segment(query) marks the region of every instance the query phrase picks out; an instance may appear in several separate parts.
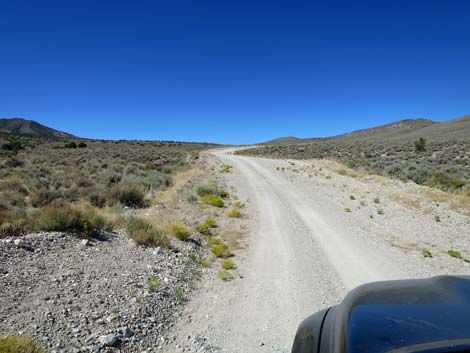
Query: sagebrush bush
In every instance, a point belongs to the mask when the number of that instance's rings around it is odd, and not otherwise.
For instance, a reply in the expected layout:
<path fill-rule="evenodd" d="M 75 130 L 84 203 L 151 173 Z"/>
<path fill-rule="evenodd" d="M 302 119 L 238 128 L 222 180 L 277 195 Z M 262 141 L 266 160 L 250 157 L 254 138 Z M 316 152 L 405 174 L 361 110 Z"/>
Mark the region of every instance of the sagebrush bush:
<path fill-rule="evenodd" d="M 142 219 L 133 217 L 127 223 L 127 235 L 132 239 L 139 245 L 168 247 L 169 243 L 168 239 L 165 234 L 161 231 L 156 229 L 148 222 Z"/>
<path fill-rule="evenodd" d="M 120 203 L 121 205 L 133 208 L 141 208 L 146 206 L 145 200 L 145 196 L 143 190 L 137 185 L 133 183 L 121 183 L 112 187 L 109 192 L 109 196 L 110 200 L 114 203 Z"/>
<path fill-rule="evenodd" d="M 5 337 L 0 337 L 0 353 L 45 353 L 41 346 L 33 341 L 31 337 L 25 336 L 7 336 Z"/>

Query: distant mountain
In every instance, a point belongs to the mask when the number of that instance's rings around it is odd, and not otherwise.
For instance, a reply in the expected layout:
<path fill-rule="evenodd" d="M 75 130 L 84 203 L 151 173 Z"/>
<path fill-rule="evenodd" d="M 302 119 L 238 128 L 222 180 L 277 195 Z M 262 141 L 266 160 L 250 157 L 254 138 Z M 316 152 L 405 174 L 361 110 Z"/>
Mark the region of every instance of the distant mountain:
<path fill-rule="evenodd" d="M 318 141 L 347 142 L 361 142 L 385 140 L 407 140 L 422 137 L 436 141 L 470 139 L 470 114 L 462 117 L 440 123 L 427 119 L 407 119 L 366 129 L 359 130 L 344 134 L 325 138 L 309 138 L 283 137 L 262 143 L 266 145 L 290 145 L 303 144 Z"/>
<path fill-rule="evenodd" d="M 73 135 L 50 128 L 40 124 L 34 121 L 20 118 L 2 118 L 0 121 L 0 132 L 21 135 L 33 136 L 53 138 L 76 138 Z"/>

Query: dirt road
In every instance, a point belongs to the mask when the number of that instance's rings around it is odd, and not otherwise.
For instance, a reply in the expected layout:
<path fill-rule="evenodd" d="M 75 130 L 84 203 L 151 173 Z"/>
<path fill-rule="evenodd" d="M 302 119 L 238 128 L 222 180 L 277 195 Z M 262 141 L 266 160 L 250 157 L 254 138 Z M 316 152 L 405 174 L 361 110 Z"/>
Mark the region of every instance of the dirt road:
<path fill-rule="evenodd" d="M 350 220 L 354 213 L 348 214 L 334 198 L 309 179 L 284 172 L 279 172 L 280 161 L 231 155 L 229 149 L 213 152 L 214 157 L 220 161 L 234 166 L 234 171 L 228 177 L 238 190 L 241 198 L 249 200 L 247 212 L 252 220 L 249 235 L 249 247 L 238 256 L 237 263 L 240 276 L 228 284 L 218 280 L 208 283 L 187 307 L 186 316 L 177 326 L 177 347 L 189 351 L 256 352 L 288 352 L 297 327 L 303 318 L 316 311 L 338 302 L 350 288 L 369 281 L 425 276 L 428 272 L 415 270 L 417 258 L 409 262 L 403 253 L 369 237 L 357 227 L 352 227 Z M 195 335 L 208 338 L 203 343 L 200 337 L 194 342 Z"/>

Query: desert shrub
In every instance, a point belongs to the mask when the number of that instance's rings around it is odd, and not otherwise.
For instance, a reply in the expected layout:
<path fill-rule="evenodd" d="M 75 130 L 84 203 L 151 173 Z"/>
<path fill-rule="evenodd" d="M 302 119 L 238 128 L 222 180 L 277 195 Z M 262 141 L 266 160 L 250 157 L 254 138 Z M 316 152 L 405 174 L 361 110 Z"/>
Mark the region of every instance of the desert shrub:
<path fill-rule="evenodd" d="M 465 181 L 455 175 L 450 175 L 439 172 L 434 172 L 431 177 L 429 181 L 430 186 L 438 188 L 445 191 L 454 191 L 461 188 L 465 185 Z"/>
<path fill-rule="evenodd" d="M 97 192 L 93 192 L 89 197 L 90 204 L 98 208 L 103 208 L 106 204 L 106 199 L 101 193 Z"/>
<path fill-rule="evenodd" d="M 0 238 L 13 237 L 22 236 L 25 232 L 25 228 L 23 224 L 13 220 L 10 222 L 0 222 Z"/>
<path fill-rule="evenodd" d="M 77 148 L 77 144 L 74 142 L 71 142 L 67 143 L 63 146 L 66 148 L 76 149 Z"/>
<path fill-rule="evenodd" d="M 428 250 L 427 249 L 423 249 L 421 252 L 421 254 L 425 257 L 432 257 L 432 253 Z"/>
<path fill-rule="evenodd" d="M 453 250 L 448 250 L 448 254 L 452 257 L 457 258 L 461 258 L 461 253 L 459 251 Z"/>
<path fill-rule="evenodd" d="M 238 209 L 234 208 L 232 210 L 228 212 L 228 217 L 233 218 L 242 218 L 242 214 Z"/>
<path fill-rule="evenodd" d="M 196 226 L 196 230 L 200 233 L 204 235 L 210 235 L 212 229 L 217 227 L 216 223 L 215 221 L 211 219 L 208 219 L 203 222 L 204 223 L 199 224 Z"/>
<path fill-rule="evenodd" d="M 231 254 L 228 245 L 222 242 L 217 245 L 213 245 L 210 250 L 216 257 L 221 258 L 228 258 Z"/>
<path fill-rule="evenodd" d="M 36 220 L 35 229 L 43 231 L 75 231 L 87 233 L 108 227 L 108 224 L 104 218 L 100 216 L 92 209 L 82 210 L 78 208 L 70 206 L 67 202 L 61 199 L 59 199 L 52 202 L 41 209 L 38 217 Z"/>
<path fill-rule="evenodd" d="M 177 238 L 182 241 L 186 241 L 190 236 L 190 234 L 188 230 L 185 227 L 177 225 L 174 225 L 172 228 L 172 234 Z"/>
<path fill-rule="evenodd" d="M 178 289 L 177 291 L 176 289 L 175 297 L 176 295 L 177 302 L 181 304 L 184 300 L 184 293 L 182 289 Z"/>
<path fill-rule="evenodd" d="M 205 195 L 201 197 L 201 201 L 206 204 L 208 204 L 214 207 L 218 207 L 220 208 L 224 207 L 224 202 L 221 197 L 214 195 Z"/>
<path fill-rule="evenodd" d="M 344 211 L 348 213 L 352 212 L 351 211 L 351 209 L 349 208 L 344 208 Z"/>
<path fill-rule="evenodd" d="M 15 158 L 11 158 L 4 162 L 5 167 L 14 168 L 20 167 L 24 165 L 24 162 Z"/>
<path fill-rule="evenodd" d="M 81 143 L 78 143 L 77 147 L 80 148 L 86 148 L 87 146 L 87 144 L 83 142 L 79 142 Z"/>
<path fill-rule="evenodd" d="M 220 172 L 223 173 L 230 173 L 233 167 L 234 166 L 232 166 L 228 164 L 223 164 L 221 167 Z"/>
<path fill-rule="evenodd" d="M 234 207 L 238 209 L 241 209 L 245 208 L 245 204 L 238 201 L 236 203 L 235 201 Z"/>
<path fill-rule="evenodd" d="M 147 284 L 149 292 L 155 292 L 160 285 L 161 284 L 159 280 L 155 278 L 150 278 L 147 280 Z"/>
<path fill-rule="evenodd" d="M 220 279 L 224 281 L 228 281 L 232 279 L 233 277 L 229 272 L 225 270 L 220 270 L 217 275 Z"/>
<path fill-rule="evenodd" d="M 5 143 L 1 145 L 1 149 L 7 151 L 18 152 L 18 151 L 23 149 L 24 148 L 20 141 L 12 141 L 11 142 Z"/>
<path fill-rule="evenodd" d="M 106 177 L 106 184 L 109 188 L 110 187 L 117 184 L 121 182 L 122 178 L 121 175 L 115 174 L 111 174 Z"/>
<path fill-rule="evenodd" d="M 188 254 L 189 258 L 195 263 L 205 268 L 210 267 L 210 262 L 206 259 L 201 256 L 196 252 L 193 251 Z"/>
<path fill-rule="evenodd" d="M 146 206 L 144 193 L 141 188 L 137 185 L 132 183 L 121 183 L 112 187 L 109 193 L 109 199 L 114 203 L 120 203 L 121 205 L 133 208 L 140 208 Z"/>
<path fill-rule="evenodd" d="M 411 180 L 417 184 L 422 185 L 426 185 L 430 179 L 432 175 L 432 174 L 429 170 L 425 169 L 417 169 L 413 170 L 409 170 L 406 176 L 407 179 Z"/>
<path fill-rule="evenodd" d="M 26 206 L 26 202 L 25 198 L 21 195 L 17 194 L 14 194 L 9 196 L 8 201 L 9 202 L 11 206 L 21 207 L 25 207 Z"/>
<path fill-rule="evenodd" d="M 379 197 L 375 197 L 373 200 L 374 203 L 379 204 L 380 202 L 380 198 Z"/>
<path fill-rule="evenodd" d="M 59 192 L 45 189 L 44 189 L 36 191 L 32 196 L 31 199 L 31 205 L 34 207 L 40 207 L 44 206 L 61 197 L 62 196 Z"/>
<path fill-rule="evenodd" d="M 384 215 L 384 210 L 382 209 L 378 209 L 377 212 L 379 215 Z"/>
<path fill-rule="evenodd" d="M 127 235 L 132 239 L 139 245 L 168 247 L 169 243 L 168 239 L 163 232 L 154 228 L 151 224 L 146 221 L 142 219 L 133 217 L 127 223 Z"/>
<path fill-rule="evenodd" d="M 169 175 L 156 171 L 149 175 L 142 177 L 141 177 L 137 179 L 137 183 L 138 183 L 144 187 L 146 191 L 150 191 L 155 190 L 166 188 L 172 185 L 172 179 Z"/>
<path fill-rule="evenodd" d="M 426 151 L 426 140 L 422 137 L 419 138 L 419 139 L 414 142 L 415 147 L 415 151 L 421 153 Z"/>
<path fill-rule="evenodd" d="M 217 245 L 221 243 L 221 240 L 215 236 L 209 236 L 207 239 L 207 243 L 209 247 L 213 247 L 211 246 Z"/>
<path fill-rule="evenodd" d="M 226 259 L 224 259 L 221 263 L 221 265 L 224 270 L 228 270 L 236 268 L 235 267 L 235 266 L 233 262 L 233 261 Z"/>
<path fill-rule="evenodd" d="M 14 178 L 10 179 L 0 180 L 0 191 L 5 192 L 15 192 L 20 194 L 26 197 L 29 193 L 28 188 L 24 185 L 24 181 L 23 181 L 19 179 Z"/>
<path fill-rule="evenodd" d="M 31 337 L 25 336 L 7 336 L 5 337 L 0 337 L 0 352 L 3 353 L 45 353 L 41 346 L 37 344 L 33 341 Z"/>
<path fill-rule="evenodd" d="M 198 196 L 203 197 L 201 196 L 212 195 L 218 195 L 219 193 L 219 189 L 216 185 L 212 184 L 201 184 L 196 187 L 196 192 Z"/>

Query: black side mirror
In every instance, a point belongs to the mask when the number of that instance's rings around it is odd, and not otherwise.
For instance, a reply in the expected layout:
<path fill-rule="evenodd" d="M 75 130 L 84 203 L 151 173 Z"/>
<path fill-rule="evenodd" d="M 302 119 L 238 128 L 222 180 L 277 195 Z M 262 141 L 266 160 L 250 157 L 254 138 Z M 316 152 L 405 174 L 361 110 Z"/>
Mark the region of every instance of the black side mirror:
<path fill-rule="evenodd" d="M 299 326 L 293 344 L 292 353 L 378 353 L 382 352 L 397 353 L 431 353 L 470 352 L 470 276 L 440 276 L 427 279 L 375 282 L 360 286 L 350 292 L 340 304 L 319 312 L 305 319 Z"/>

